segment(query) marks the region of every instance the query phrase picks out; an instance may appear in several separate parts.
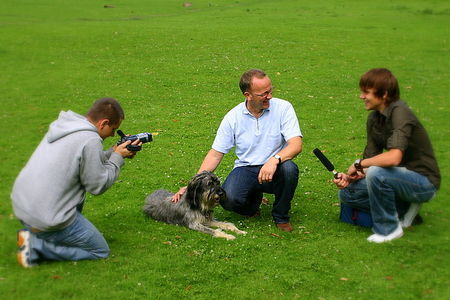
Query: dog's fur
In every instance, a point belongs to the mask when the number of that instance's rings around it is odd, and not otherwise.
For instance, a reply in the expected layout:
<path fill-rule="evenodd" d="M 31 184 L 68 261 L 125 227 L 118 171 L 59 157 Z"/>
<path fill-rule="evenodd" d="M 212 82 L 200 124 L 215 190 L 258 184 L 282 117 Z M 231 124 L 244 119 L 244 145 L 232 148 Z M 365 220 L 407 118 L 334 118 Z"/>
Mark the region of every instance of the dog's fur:
<path fill-rule="evenodd" d="M 221 237 L 230 240 L 235 239 L 235 236 L 225 233 L 221 229 L 227 230 L 240 234 L 246 234 L 246 232 L 238 229 L 234 224 L 230 223 L 217 221 L 213 217 L 213 208 L 218 205 L 220 199 L 226 197 L 225 192 L 221 187 L 219 179 L 213 173 L 205 171 L 194 176 L 188 184 L 186 192 L 177 203 L 171 201 L 173 194 L 166 190 L 157 190 L 148 196 L 145 201 L 144 208 L 144 214 L 154 219 L 171 224 L 176 224 L 188 227 L 188 228 L 213 235 L 215 237 Z M 209 227 L 216 227 L 220 229 L 213 229 Z"/>

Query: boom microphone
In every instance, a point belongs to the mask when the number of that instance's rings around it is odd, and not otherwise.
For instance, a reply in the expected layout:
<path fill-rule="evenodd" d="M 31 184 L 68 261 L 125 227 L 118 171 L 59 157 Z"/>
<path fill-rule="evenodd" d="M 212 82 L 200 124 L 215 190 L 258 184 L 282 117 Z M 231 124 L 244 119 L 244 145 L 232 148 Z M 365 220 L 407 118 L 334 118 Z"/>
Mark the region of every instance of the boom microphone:
<path fill-rule="evenodd" d="M 313 152 L 316 156 L 318 158 L 328 171 L 332 172 L 334 176 L 334 178 L 338 179 L 338 172 L 336 171 L 334 166 L 322 152 L 317 148 L 316 147 L 313 151 Z"/>

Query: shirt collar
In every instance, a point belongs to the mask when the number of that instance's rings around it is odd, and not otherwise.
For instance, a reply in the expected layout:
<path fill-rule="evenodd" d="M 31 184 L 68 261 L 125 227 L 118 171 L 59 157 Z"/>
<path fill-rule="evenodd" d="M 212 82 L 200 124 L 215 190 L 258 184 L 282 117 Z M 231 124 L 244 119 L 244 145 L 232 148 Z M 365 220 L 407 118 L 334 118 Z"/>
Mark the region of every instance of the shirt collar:
<path fill-rule="evenodd" d="M 248 115 L 252 115 L 249 111 L 246 105 L 247 101 L 245 98 L 242 106 L 242 113 Z M 270 111 L 270 105 L 269 108 L 265 109 L 264 108 L 264 112 L 263 114 L 269 111 Z"/>
<path fill-rule="evenodd" d="M 391 115 L 394 108 L 395 107 L 399 106 L 402 101 L 401 100 L 397 100 L 390 103 L 384 110 L 381 114 L 387 118 L 389 118 Z"/>

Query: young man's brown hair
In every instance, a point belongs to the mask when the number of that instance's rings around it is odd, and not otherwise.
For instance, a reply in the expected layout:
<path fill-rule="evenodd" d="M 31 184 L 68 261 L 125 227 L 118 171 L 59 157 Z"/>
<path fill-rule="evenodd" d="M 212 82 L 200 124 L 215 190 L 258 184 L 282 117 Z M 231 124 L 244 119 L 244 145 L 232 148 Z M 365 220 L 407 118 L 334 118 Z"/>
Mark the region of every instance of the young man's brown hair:
<path fill-rule="evenodd" d="M 400 96 L 400 91 L 397 79 L 392 73 L 392 72 L 385 68 L 375 68 L 368 71 L 361 76 L 359 84 L 361 90 L 375 89 L 375 95 L 379 98 L 383 98 L 386 94 L 386 103 L 388 103 L 399 100 Z"/>
<path fill-rule="evenodd" d="M 96 101 L 92 106 L 88 112 L 87 117 L 93 121 L 98 121 L 102 119 L 108 119 L 110 122 L 110 124 L 117 124 L 125 118 L 124 112 L 121 106 L 118 101 L 112 98 L 101 98 Z"/>

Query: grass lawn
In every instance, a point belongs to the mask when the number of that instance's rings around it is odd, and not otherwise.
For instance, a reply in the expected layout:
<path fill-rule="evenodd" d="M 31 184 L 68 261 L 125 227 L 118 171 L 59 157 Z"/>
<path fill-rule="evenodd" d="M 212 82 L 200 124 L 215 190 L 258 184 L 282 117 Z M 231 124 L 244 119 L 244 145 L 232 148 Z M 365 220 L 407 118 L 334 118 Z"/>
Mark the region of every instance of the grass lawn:
<path fill-rule="evenodd" d="M 131 299 L 136 298 L 159 299 L 187 298 L 194 299 L 448 299 L 450 292 L 450 212 L 449 199 L 450 143 L 449 138 L 450 2 L 442 0 L 424 1 L 414 0 L 390 1 L 194 0 L 191 7 L 175 0 L 51 1 L 1 0 L 0 5 L 0 126 L 2 133 L 0 144 L 0 293 L 4 299 Z M 234 223 L 249 233 L 230 242 L 180 227 L 159 223 L 143 217 L 142 207 L 145 196 L 159 187 L 176 191 L 196 172 L 210 146 L 223 115 L 243 99 L 238 87 L 239 76 L 253 66 L 264 69 L 273 80 L 275 97 L 287 99 L 294 105 L 304 136 L 304 151 L 295 160 L 301 171 L 299 185 L 292 205 L 291 220 L 296 230 L 289 234 L 278 231 L 271 220 L 271 206 L 263 206 L 261 217 L 249 219 L 217 208 L 216 218 Z M 111 248 L 111 257 L 98 261 L 47 263 L 33 269 L 23 269 L 16 263 L 16 231 L 22 227 L 13 214 L 9 195 L 15 178 L 61 109 L 85 113 L 95 99 L 107 96 L 119 99 L 127 115 L 121 129 L 126 133 L 155 132 L 154 142 L 146 145 L 136 158 L 126 163 L 116 184 L 100 197 L 89 196 L 84 213 L 103 233 Z M 365 241 L 371 230 L 339 223 L 337 191 L 328 173 L 311 152 L 320 147 L 342 172 L 361 154 L 365 143 L 365 124 L 367 113 L 358 97 L 358 81 L 361 74 L 373 67 L 388 67 L 399 79 L 402 95 L 428 130 L 440 166 L 443 182 L 438 196 L 421 209 L 425 223 L 407 230 L 404 237 L 391 243 L 375 245 Z M 216 172 L 223 181 L 232 167 L 235 154 L 229 153 Z M 116 138 L 105 141 L 105 148 L 115 143 Z"/>

